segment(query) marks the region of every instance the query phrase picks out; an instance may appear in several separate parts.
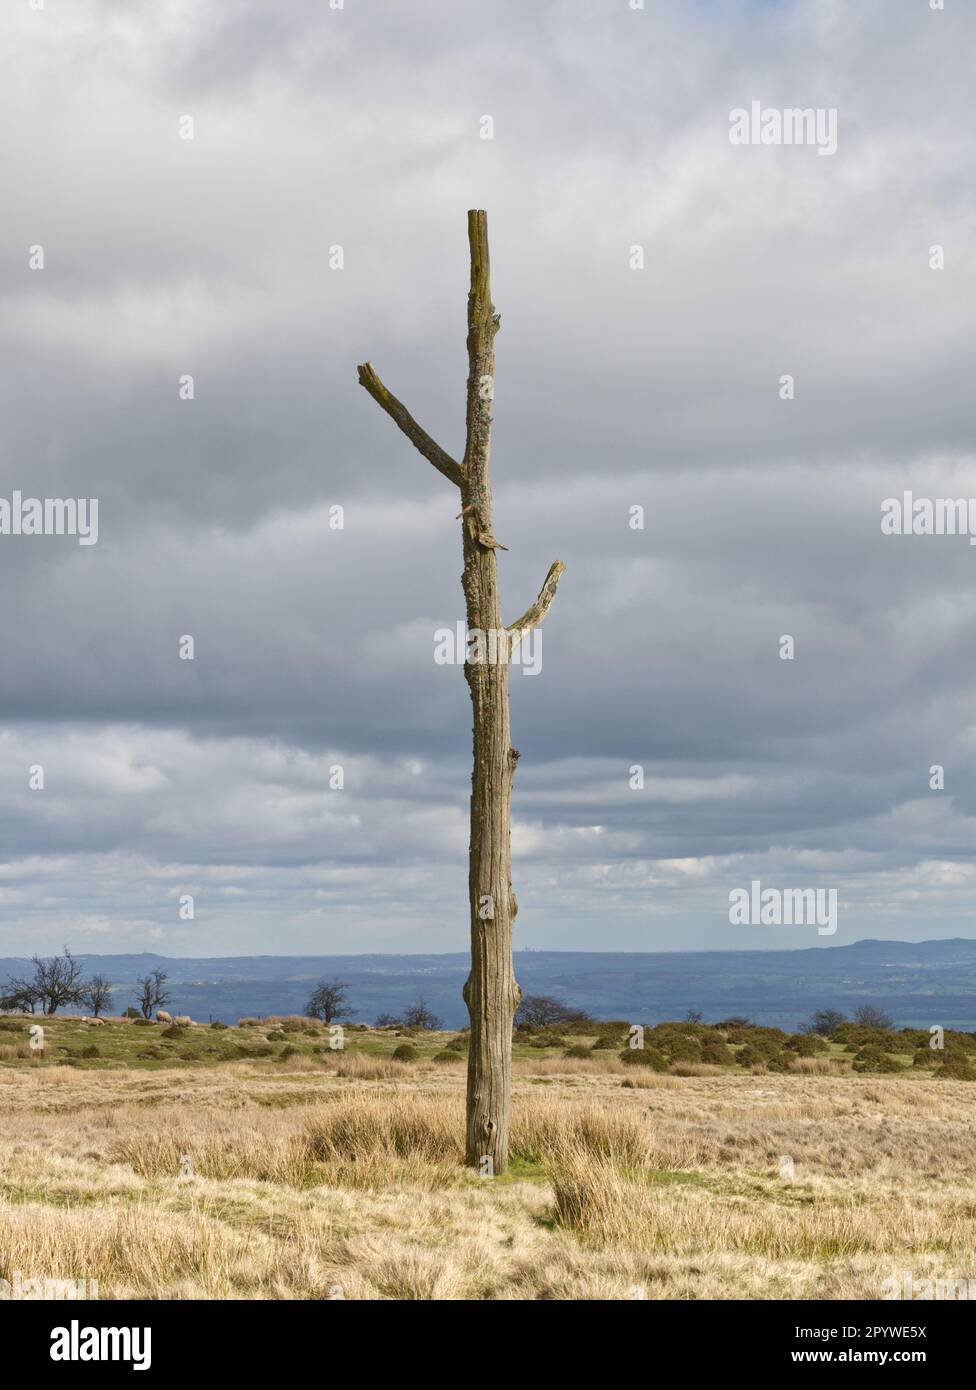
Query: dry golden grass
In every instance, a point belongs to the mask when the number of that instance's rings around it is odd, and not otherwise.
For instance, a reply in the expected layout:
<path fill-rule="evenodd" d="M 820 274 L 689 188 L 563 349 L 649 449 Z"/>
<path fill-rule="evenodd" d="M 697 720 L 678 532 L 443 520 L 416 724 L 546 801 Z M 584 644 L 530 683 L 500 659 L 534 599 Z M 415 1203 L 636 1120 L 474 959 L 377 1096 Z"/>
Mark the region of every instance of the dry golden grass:
<path fill-rule="evenodd" d="M 794 1073 L 812 1075 L 840 1075 L 849 1074 L 852 1069 L 851 1059 L 837 1056 L 821 1056 L 819 1057 L 797 1057 L 791 1064 L 790 1070 Z"/>
<path fill-rule="evenodd" d="M 976 1149 L 972 1142 L 976 1087 L 924 1077 L 836 1077 L 803 1066 L 794 1075 L 638 1075 L 615 1059 L 525 1062 L 517 1066 L 511 1174 L 491 1182 L 461 1167 L 464 1069 L 399 1064 L 352 1054 L 313 1069 L 263 1070 L 249 1063 L 147 1073 L 28 1067 L 0 1072 L 0 1277 L 96 1278 L 101 1298 L 621 1299 L 643 1290 L 648 1298 L 879 1297 L 884 1279 L 907 1268 L 920 1277 L 976 1278 Z M 793 1160 L 793 1180 L 779 1176 L 782 1155 Z"/>

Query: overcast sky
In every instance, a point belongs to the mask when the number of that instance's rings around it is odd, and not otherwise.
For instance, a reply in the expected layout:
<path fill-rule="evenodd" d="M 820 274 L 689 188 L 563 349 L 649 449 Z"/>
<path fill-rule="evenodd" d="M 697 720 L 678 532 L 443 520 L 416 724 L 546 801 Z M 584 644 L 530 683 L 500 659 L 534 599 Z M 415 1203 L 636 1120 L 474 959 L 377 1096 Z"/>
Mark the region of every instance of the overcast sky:
<path fill-rule="evenodd" d="M 972 936 L 976 903 L 976 552 L 962 536 L 883 536 L 880 505 L 888 496 L 973 497 L 976 205 L 971 96 L 976 10 L 967 0 L 820 0 L 738 3 L 733 0 L 494 0 L 192 0 L 10 0 L 0 15 L 0 430 L 0 497 L 98 497 L 99 539 L 0 535 L 0 956 L 55 949 L 207 954 L 462 950 L 468 938 L 466 868 L 471 706 L 460 668 L 434 663 L 434 630 L 463 618 L 458 497 L 357 384 L 355 365 L 367 359 L 449 453 L 463 452 L 468 207 L 488 210 L 498 334 L 492 469 L 503 603 L 510 621 L 532 601 L 552 560 L 568 566 L 543 632 L 540 674 L 512 673 L 513 740 L 522 753 L 512 808 L 517 947 L 625 950 L 836 945 L 862 938 Z M 729 892 L 758 878 L 765 887 L 838 889 L 838 929 L 730 926 Z M 730 111 L 764 106 L 837 109 L 837 147 L 731 144 Z M 180 895 L 194 895 L 195 919 L 179 920 Z M 194 661 L 179 659 L 180 636 L 194 636 Z"/>

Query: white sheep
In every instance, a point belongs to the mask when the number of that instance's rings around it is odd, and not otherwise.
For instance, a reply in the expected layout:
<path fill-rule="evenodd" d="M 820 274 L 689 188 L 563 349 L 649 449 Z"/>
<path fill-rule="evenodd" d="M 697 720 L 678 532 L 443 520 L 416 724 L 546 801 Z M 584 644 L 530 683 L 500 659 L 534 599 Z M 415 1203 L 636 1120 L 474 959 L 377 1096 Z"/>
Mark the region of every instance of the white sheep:
<path fill-rule="evenodd" d="M 89 1017 L 85 1016 L 82 1020 L 83 1023 L 89 1026 L 104 1026 L 104 1019 L 97 1017 Z"/>
<path fill-rule="evenodd" d="M 192 1026 L 193 1020 L 188 1016 L 184 1015 L 174 1016 L 172 1020 L 173 1024 L 180 1026 Z"/>
<path fill-rule="evenodd" d="M 170 1013 L 163 1010 L 157 1010 L 156 1018 L 157 1022 L 171 1024 L 173 1023 L 173 1018 Z"/>

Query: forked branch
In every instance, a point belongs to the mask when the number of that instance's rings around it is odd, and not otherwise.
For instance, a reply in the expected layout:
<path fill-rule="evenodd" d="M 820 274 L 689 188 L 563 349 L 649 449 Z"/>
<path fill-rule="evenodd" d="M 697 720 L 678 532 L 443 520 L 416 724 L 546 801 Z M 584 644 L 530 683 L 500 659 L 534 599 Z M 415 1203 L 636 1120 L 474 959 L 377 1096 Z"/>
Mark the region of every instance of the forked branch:
<path fill-rule="evenodd" d="M 544 620 L 554 599 L 559 580 L 565 569 L 563 562 L 557 560 L 550 568 L 536 600 L 517 621 L 507 628 L 510 639 L 510 654 L 514 653 L 522 639 Z"/>
<path fill-rule="evenodd" d="M 440 472 L 459 488 L 464 484 L 463 468 L 435 442 L 413 418 L 404 405 L 383 385 L 371 363 L 365 363 L 357 367 L 359 382 L 392 419 L 423 456 Z"/>

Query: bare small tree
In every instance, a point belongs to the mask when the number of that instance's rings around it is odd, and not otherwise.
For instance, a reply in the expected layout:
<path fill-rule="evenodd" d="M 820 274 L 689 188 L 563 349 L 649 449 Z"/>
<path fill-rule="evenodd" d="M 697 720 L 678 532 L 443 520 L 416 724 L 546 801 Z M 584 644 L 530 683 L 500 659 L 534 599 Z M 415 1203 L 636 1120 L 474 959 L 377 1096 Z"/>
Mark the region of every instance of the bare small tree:
<path fill-rule="evenodd" d="M 854 1010 L 853 1017 L 855 1022 L 865 1027 L 878 1030 L 889 1031 L 894 1029 L 895 1023 L 893 1017 L 882 1008 L 865 1003 Z"/>
<path fill-rule="evenodd" d="M 110 1006 L 112 997 L 112 988 L 108 979 L 100 974 L 95 974 L 87 983 L 84 988 L 82 1000 L 92 1016 L 97 1017 Z"/>
<path fill-rule="evenodd" d="M 828 1007 L 814 1012 L 808 1021 L 803 1031 L 829 1037 L 847 1020 L 845 1015 L 839 1011 Z"/>
<path fill-rule="evenodd" d="M 468 211 L 470 278 L 467 311 L 467 379 L 465 452 L 459 464 L 425 432 L 399 400 L 387 390 L 369 361 L 357 368 L 360 383 L 427 460 L 459 490 L 464 571 L 462 579 L 469 637 L 477 633 L 488 646 L 488 658 L 469 650 L 464 670 L 473 706 L 473 766 L 470 811 L 469 894 L 472 964 L 463 992 L 471 1023 L 468 1059 L 466 1163 L 479 1168 L 488 1158 L 496 1175 L 507 1169 L 511 1086 L 512 1019 L 520 997 L 512 960 L 512 930 L 518 907 L 511 880 L 510 818 L 512 785 L 519 754 L 510 742 L 508 665 L 520 642 L 540 624 L 551 606 L 564 565 L 558 560 L 551 566 L 536 601 L 507 628 L 502 622 L 498 589 L 496 551 L 503 548 L 494 536 L 489 471 L 494 375 L 494 341 L 500 322 L 491 300 L 489 246 L 485 211 Z"/>
<path fill-rule="evenodd" d="M 165 987 L 169 976 L 158 968 L 136 981 L 137 1003 L 143 1017 L 147 1019 L 151 1018 L 154 1010 L 163 1007 L 169 1002 L 171 997 Z"/>
<path fill-rule="evenodd" d="M 10 977 L 4 992 L 0 996 L 0 1012 L 20 1012 L 34 1014 L 40 1001 L 33 985 L 20 981 Z"/>
<path fill-rule="evenodd" d="M 305 1007 L 306 1017 L 319 1019 L 326 1023 L 331 1023 L 339 1019 L 351 1017 L 356 1011 L 347 1005 L 346 999 L 350 986 L 346 983 L 338 980 L 318 983 Z"/>
<path fill-rule="evenodd" d="M 35 955 L 31 959 L 35 971 L 30 979 L 13 977 L 8 980 L 5 998 L 19 1000 L 19 1006 L 32 1014 L 38 1008 L 47 1016 L 55 1014 L 60 1007 L 82 1004 L 84 996 L 83 968 L 65 945 L 62 956 L 46 958 Z"/>
<path fill-rule="evenodd" d="M 416 1028 L 433 1031 L 442 1027 L 442 1020 L 430 1010 L 424 999 L 420 998 L 404 1011 L 401 1022 L 405 1028 Z"/>
<path fill-rule="evenodd" d="M 551 996 L 526 994 L 522 996 L 515 1014 L 515 1026 L 539 1029 L 555 1025 L 587 1020 L 589 1016 L 585 1011 L 574 1008 Z"/>

